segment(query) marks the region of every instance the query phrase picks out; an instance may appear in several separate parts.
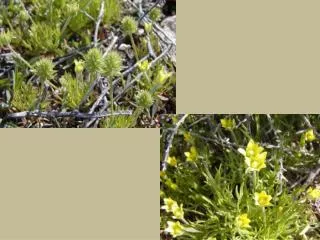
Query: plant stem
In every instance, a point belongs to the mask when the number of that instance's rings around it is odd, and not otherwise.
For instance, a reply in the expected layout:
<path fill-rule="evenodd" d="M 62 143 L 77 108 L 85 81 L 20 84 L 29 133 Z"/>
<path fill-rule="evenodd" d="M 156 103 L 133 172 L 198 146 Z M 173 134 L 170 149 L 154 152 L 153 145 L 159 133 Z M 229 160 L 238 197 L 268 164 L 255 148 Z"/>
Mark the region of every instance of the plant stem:
<path fill-rule="evenodd" d="M 230 131 L 233 138 L 236 144 L 239 145 L 239 143 L 233 130 Z"/>
<path fill-rule="evenodd" d="M 9 49 L 13 52 L 16 57 L 18 58 L 26 65 L 31 69 L 32 69 L 32 66 L 18 53 L 13 49 L 11 45 L 8 45 Z"/>
<path fill-rule="evenodd" d="M 133 112 L 132 117 L 132 126 L 135 126 L 137 122 L 137 120 L 140 115 L 143 111 L 143 108 L 139 107 Z"/>
<path fill-rule="evenodd" d="M 22 0 L 19 0 L 20 3 L 25 12 L 27 13 L 30 18 L 31 22 L 34 23 L 34 22 L 30 14 L 26 8 Z"/>
<path fill-rule="evenodd" d="M 69 16 L 66 21 L 64 25 L 63 26 L 62 30 L 61 31 L 61 39 L 63 39 L 64 33 L 71 20 L 72 16 Z"/>
<path fill-rule="evenodd" d="M 52 16 L 53 8 L 52 8 L 54 0 L 51 0 L 50 3 L 50 22 L 52 25 Z"/>
<path fill-rule="evenodd" d="M 145 76 L 149 83 L 151 83 L 151 80 L 148 74 L 146 73 L 148 72 L 144 72 L 144 76 Z"/>
<path fill-rule="evenodd" d="M 111 114 L 113 114 L 114 110 L 114 102 L 113 93 L 113 89 L 112 78 L 109 78 L 109 93 L 110 97 L 111 109 Z"/>
<path fill-rule="evenodd" d="M 186 218 L 183 218 L 181 219 L 183 223 L 188 224 L 190 224 L 184 219 Z"/>
<path fill-rule="evenodd" d="M 134 41 L 132 34 L 129 35 L 131 42 L 134 52 L 136 59 L 136 61 L 139 61 L 139 58 L 137 52 L 137 48 Z"/>
<path fill-rule="evenodd" d="M 253 191 L 255 192 L 256 191 L 257 179 L 256 171 L 253 171 Z"/>

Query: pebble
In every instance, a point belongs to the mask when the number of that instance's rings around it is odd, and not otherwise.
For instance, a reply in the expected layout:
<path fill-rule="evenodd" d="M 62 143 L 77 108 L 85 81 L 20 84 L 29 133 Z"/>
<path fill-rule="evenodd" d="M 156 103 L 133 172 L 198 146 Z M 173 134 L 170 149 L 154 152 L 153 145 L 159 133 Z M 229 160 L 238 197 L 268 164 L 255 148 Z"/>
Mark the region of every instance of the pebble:
<path fill-rule="evenodd" d="M 140 28 L 137 32 L 138 36 L 140 36 L 144 35 L 145 32 L 144 29 Z"/>
<path fill-rule="evenodd" d="M 122 44 L 119 46 L 119 50 L 124 51 L 125 51 L 131 48 L 132 47 L 128 44 Z"/>

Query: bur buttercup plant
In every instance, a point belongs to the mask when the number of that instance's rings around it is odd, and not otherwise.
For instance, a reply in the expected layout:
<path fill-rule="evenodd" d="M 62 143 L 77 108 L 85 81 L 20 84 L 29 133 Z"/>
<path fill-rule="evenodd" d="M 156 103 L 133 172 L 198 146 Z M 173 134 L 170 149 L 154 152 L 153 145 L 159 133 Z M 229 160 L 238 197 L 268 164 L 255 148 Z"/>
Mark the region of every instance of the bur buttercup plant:
<path fill-rule="evenodd" d="M 167 143 L 173 131 L 181 116 L 168 116 L 163 118 L 161 148 L 163 153 L 169 149 L 169 155 L 167 159 L 161 158 L 161 166 L 167 165 L 160 172 L 161 189 L 160 196 L 160 204 L 162 239 L 170 238 L 200 240 L 225 239 L 238 240 L 273 239 L 310 239 L 315 240 L 320 238 L 320 225 L 316 215 L 320 215 L 315 206 L 320 199 L 320 192 L 318 187 L 314 186 L 317 181 L 308 182 L 299 179 L 307 179 L 309 175 L 318 164 L 318 160 L 320 156 L 320 148 L 315 129 L 310 132 L 310 126 L 320 126 L 320 115 L 194 115 L 188 115 L 181 124 L 171 145 Z M 304 135 L 303 139 L 308 139 L 306 146 L 299 145 L 302 131 Z M 295 161 L 291 158 L 300 158 Z"/>
<path fill-rule="evenodd" d="M 117 51 L 112 51 L 104 58 L 103 62 L 102 71 L 104 75 L 108 78 L 109 82 L 109 91 L 111 106 L 111 112 L 113 113 L 114 108 L 113 95 L 113 81 L 114 77 L 119 76 L 122 69 L 123 68 L 122 63 L 122 58 Z"/>
<path fill-rule="evenodd" d="M 50 119 L 42 119 L 52 127 L 133 127 L 137 125 L 153 125 L 158 124 L 154 119 L 162 112 L 169 112 L 175 109 L 168 106 L 174 103 L 174 82 L 167 80 L 175 70 L 166 55 L 160 55 L 168 43 L 161 44 L 161 40 L 152 26 L 162 20 L 161 9 L 151 12 L 151 23 L 138 25 L 136 10 L 132 5 L 120 0 L 56 0 L 52 1 L 40 0 L 0 1 L 0 61 L 6 70 L 0 77 L 0 87 L 5 90 L 0 92 L 0 99 L 5 102 L 6 110 L 5 115 L 24 110 L 30 111 L 35 110 L 49 112 L 51 117 L 67 110 L 73 117 L 77 111 L 79 116 L 96 115 L 101 117 L 89 119 L 81 119 L 64 121 L 65 117 Z M 3 125 L 8 124 L 23 126 L 29 121 L 19 118 L 4 118 Z M 26 118 L 30 121 L 32 115 L 31 127 L 40 119 L 33 114 L 28 114 Z M 15 81 L 12 76 L 24 76 L 18 86 L 13 86 Z M 148 10 L 147 4 L 142 3 L 142 11 Z M 110 118 L 110 114 L 121 114 Z M 126 49 L 120 47 L 130 44 Z M 161 72 L 159 66 L 166 70 Z M 130 48 L 134 53 L 133 57 Z"/>
<path fill-rule="evenodd" d="M 124 34 L 130 37 L 130 39 L 134 52 L 135 56 L 137 61 L 139 61 L 139 58 L 136 45 L 132 35 L 136 33 L 138 28 L 136 20 L 132 17 L 131 16 L 127 16 L 125 17 L 124 17 L 121 23 L 121 26 L 124 32 Z"/>

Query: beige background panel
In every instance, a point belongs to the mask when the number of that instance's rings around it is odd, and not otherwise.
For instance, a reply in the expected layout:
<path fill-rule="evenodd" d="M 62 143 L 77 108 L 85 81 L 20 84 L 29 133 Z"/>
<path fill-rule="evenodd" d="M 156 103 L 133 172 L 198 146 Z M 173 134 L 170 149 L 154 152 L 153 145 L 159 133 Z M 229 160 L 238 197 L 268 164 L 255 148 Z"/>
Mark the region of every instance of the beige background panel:
<path fill-rule="evenodd" d="M 159 233 L 159 129 L 153 129 L 49 129 L 33 130 L 5 129 L 0 132 L 1 157 L 0 162 L 0 189 L 1 193 L 0 202 L 0 239 L 159 239 Z"/>
<path fill-rule="evenodd" d="M 214 0 L 188 1 L 178 0 L 178 25 L 177 29 L 178 41 L 178 54 L 177 109 L 177 113 L 264 113 L 320 113 L 319 99 L 320 80 L 320 34 L 318 30 L 320 25 L 320 16 L 318 10 L 320 6 L 320 1 L 315 0 L 305 1 L 296 0 L 266 1 L 247 0 L 239 1 L 232 0 L 224 1 Z"/>

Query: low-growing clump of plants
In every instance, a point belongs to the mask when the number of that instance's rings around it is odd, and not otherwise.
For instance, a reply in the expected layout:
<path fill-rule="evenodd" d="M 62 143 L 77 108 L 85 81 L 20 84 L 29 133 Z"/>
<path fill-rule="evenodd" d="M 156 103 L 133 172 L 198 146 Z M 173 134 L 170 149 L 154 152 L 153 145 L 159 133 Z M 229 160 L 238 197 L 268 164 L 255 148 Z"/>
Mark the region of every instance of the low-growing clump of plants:
<path fill-rule="evenodd" d="M 293 239 L 320 239 L 320 158 L 319 139 L 320 115 L 191 115 L 177 116 L 169 115 L 162 118 L 161 143 L 161 158 L 160 187 L 161 239 L 187 239 L 208 240 L 255 239 L 262 240 Z"/>
<path fill-rule="evenodd" d="M 37 123 L 52 127 L 120 127 L 153 126 L 159 114 L 175 111 L 175 65 L 166 54 L 166 47 L 171 48 L 171 43 L 164 44 L 157 34 L 155 26 L 159 29 L 159 22 L 165 17 L 161 11 L 161 5 L 154 7 L 143 19 L 139 18 L 148 10 L 145 6 L 136 5 L 133 1 L 109 0 L 8 0 L 0 2 L 0 118 L 2 126 L 33 126 Z"/>

